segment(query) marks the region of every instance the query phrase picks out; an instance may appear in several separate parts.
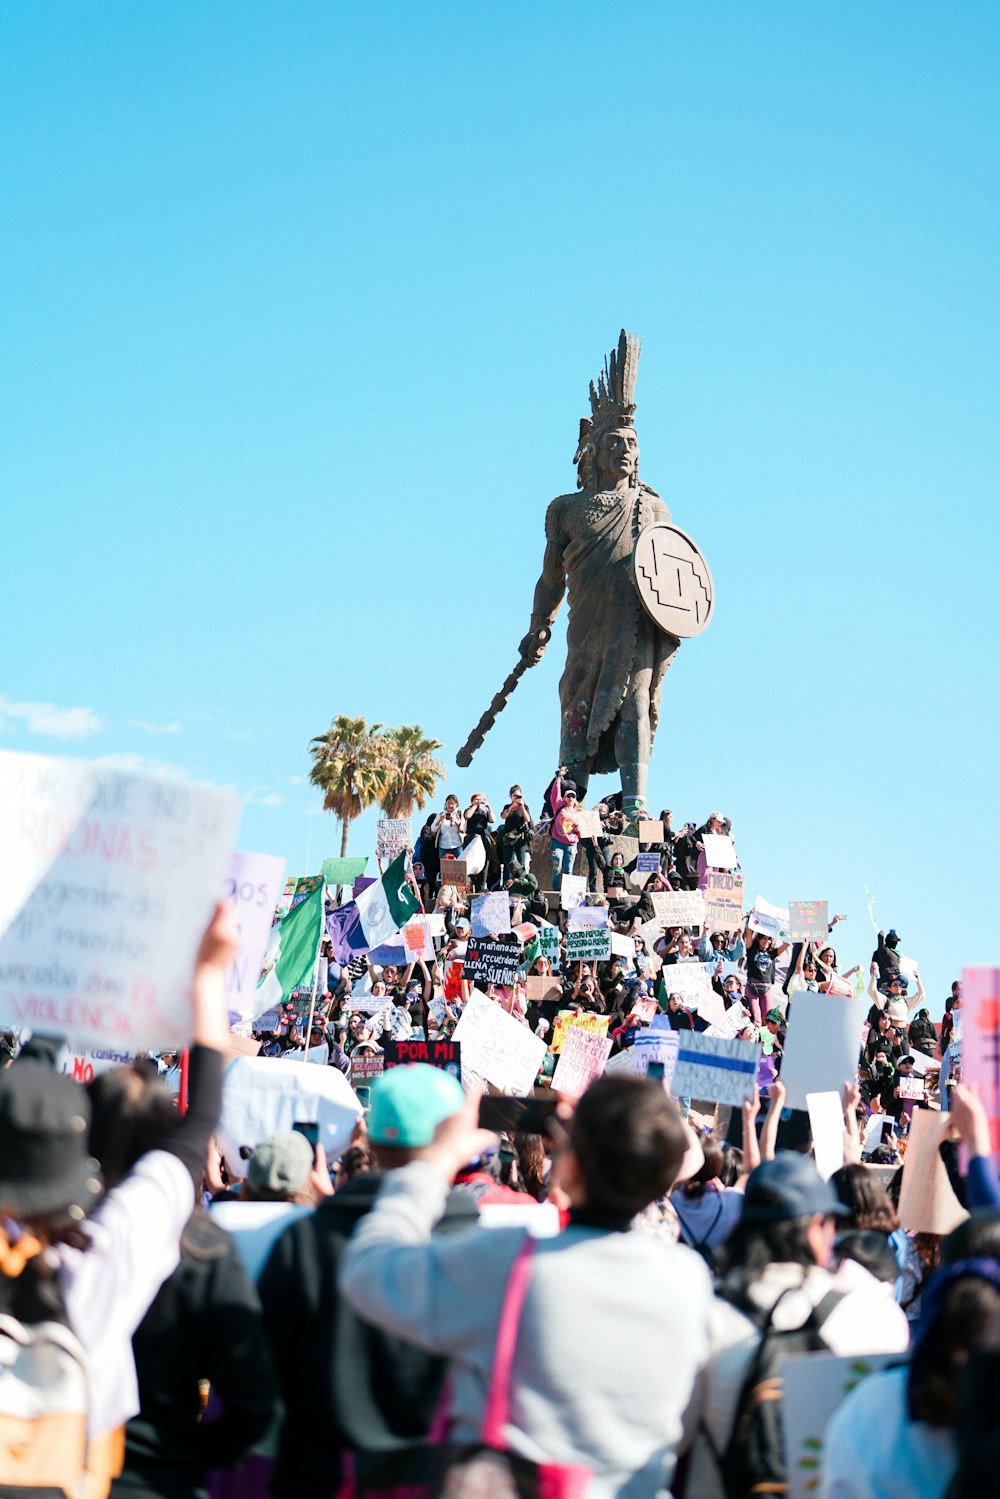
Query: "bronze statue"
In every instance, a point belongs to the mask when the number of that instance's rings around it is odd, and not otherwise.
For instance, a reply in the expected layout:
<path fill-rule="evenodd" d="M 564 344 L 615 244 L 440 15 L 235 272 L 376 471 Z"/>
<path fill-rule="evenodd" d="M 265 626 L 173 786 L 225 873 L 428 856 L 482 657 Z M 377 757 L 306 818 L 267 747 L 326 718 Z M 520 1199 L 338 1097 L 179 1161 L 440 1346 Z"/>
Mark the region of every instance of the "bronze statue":
<path fill-rule="evenodd" d="M 658 494 L 639 480 L 639 448 L 634 426 L 634 390 L 641 342 L 623 331 L 597 383 L 590 385 L 591 416 L 581 419 L 576 457 L 578 493 L 557 496 L 549 505 L 545 520 L 546 550 L 528 631 L 519 645 L 520 660 L 457 758 L 466 765 L 523 672 L 542 658 L 564 592 L 570 597 L 566 665 L 560 683 L 561 717 L 560 760 L 584 797 L 591 774 L 620 770 L 625 814 L 634 822 L 645 810 L 649 759 L 657 723 L 663 678 L 683 637 L 698 633 L 708 624 L 713 602 L 711 574 L 693 541 L 671 526 L 669 510 Z"/>

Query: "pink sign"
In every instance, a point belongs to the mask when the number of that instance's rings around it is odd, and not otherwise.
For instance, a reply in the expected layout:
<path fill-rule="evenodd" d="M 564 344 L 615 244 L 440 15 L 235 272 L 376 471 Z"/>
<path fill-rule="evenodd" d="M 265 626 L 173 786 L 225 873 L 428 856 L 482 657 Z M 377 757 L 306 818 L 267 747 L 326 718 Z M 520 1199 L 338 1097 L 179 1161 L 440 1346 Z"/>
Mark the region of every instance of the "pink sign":
<path fill-rule="evenodd" d="M 962 1080 L 969 1085 L 976 1084 L 990 1122 L 991 1137 L 994 1156 L 1000 1151 L 1000 968 L 972 967 L 962 969 L 962 1000 L 963 1032 L 961 1044 Z"/>

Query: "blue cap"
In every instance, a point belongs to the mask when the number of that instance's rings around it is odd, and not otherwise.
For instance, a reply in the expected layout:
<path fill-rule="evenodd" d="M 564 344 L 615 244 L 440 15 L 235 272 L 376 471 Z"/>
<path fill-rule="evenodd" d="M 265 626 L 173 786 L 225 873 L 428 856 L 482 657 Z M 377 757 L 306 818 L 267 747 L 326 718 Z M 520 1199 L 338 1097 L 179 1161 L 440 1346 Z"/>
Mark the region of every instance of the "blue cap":
<path fill-rule="evenodd" d="M 392 1068 L 381 1075 L 372 1085 L 368 1132 L 372 1144 L 412 1149 L 421 1148 L 430 1144 L 438 1124 L 463 1108 L 464 1096 L 460 1083 L 450 1073 L 423 1063 L 415 1063 Z"/>
<path fill-rule="evenodd" d="M 761 1224 L 785 1221 L 817 1215 L 849 1216 L 849 1211 L 839 1200 L 833 1187 L 821 1178 L 812 1160 L 796 1151 L 779 1151 L 773 1160 L 764 1162 L 751 1173 L 746 1185 L 742 1221 Z"/>

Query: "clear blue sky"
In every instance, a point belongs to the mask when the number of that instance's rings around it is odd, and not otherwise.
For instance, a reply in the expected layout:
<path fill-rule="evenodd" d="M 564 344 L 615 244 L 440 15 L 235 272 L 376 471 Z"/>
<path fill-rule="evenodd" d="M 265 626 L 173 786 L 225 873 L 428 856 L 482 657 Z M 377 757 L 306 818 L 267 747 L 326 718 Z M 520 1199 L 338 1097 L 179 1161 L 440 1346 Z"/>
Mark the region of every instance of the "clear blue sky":
<path fill-rule="evenodd" d="M 453 755 L 514 662 L 541 560 L 545 503 L 574 484 L 571 460 L 588 382 L 623 323 L 645 337 L 637 394 L 643 473 L 711 560 L 719 602 L 709 633 L 684 647 L 667 681 L 651 779 L 652 800 L 700 821 L 716 806 L 732 816 L 752 898 L 824 898 L 851 917 L 837 944 L 846 965 L 872 951 L 863 886 L 924 968 L 936 1012 L 962 961 L 997 961 L 997 760 L 1000 12 L 992 3 L 590 3 L 52 3 L 0 5 L 0 292 L 4 348 L 0 387 L 4 557 L 0 746 L 168 763 L 246 794 L 241 846 L 285 854 L 295 874 L 337 848 L 336 828 L 305 783 L 307 743 L 338 711 L 421 725 L 446 745 L 450 789 L 501 797 L 516 778 L 536 808 L 557 755 L 561 637 L 518 690 L 470 771 L 454 772 Z M 351 848 L 368 846 L 374 820 L 364 820 Z"/>

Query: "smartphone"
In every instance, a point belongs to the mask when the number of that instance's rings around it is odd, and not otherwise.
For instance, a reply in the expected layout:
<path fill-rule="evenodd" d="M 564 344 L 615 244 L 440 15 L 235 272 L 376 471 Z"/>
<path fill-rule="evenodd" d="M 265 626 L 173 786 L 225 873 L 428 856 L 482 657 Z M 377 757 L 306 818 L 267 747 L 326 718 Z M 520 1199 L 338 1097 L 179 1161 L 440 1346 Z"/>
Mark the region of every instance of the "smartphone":
<path fill-rule="evenodd" d="M 546 1135 L 548 1122 L 556 1112 L 558 1101 L 550 1096 L 519 1098 L 486 1096 L 480 1100 L 479 1121 L 481 1128 L 511 1134 L 519 1132 Z"/>
<path fill-rule="evenodd" d="M 664 1062 L 650 1061 L 648 1064 L 647 1074 L 650 1079 L 662 1082 L 664 1079 Z"/>
<path fill-rule="evenodd" d="M 315 1152 L 319 1140 L 319 1127 L 317 1122 L 308 1122 L 298 1121 L 293 1124 L 293 1130 L 303 1135 Z"/>

